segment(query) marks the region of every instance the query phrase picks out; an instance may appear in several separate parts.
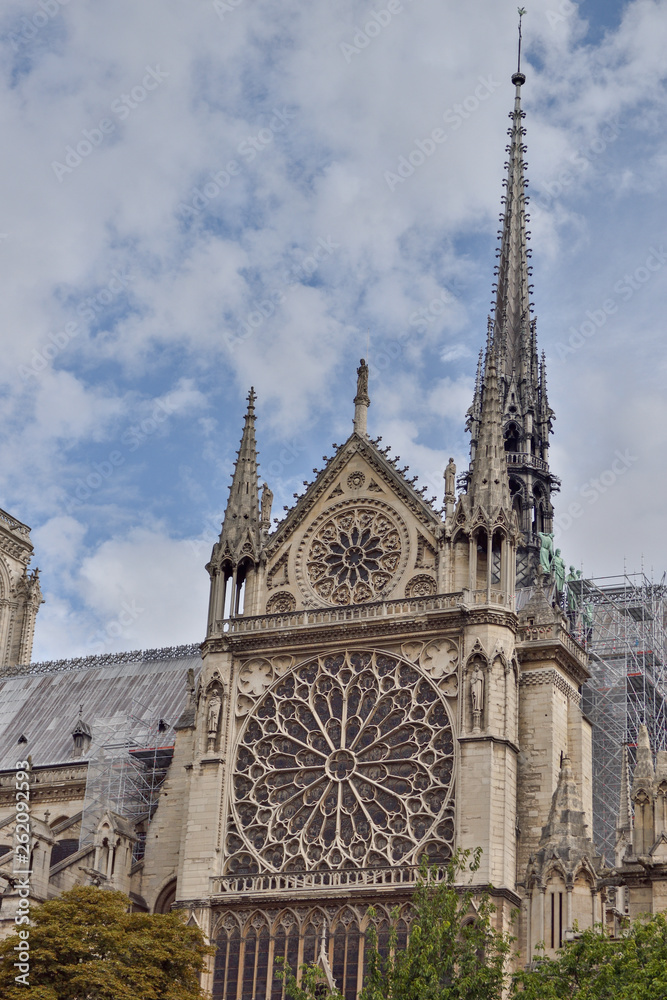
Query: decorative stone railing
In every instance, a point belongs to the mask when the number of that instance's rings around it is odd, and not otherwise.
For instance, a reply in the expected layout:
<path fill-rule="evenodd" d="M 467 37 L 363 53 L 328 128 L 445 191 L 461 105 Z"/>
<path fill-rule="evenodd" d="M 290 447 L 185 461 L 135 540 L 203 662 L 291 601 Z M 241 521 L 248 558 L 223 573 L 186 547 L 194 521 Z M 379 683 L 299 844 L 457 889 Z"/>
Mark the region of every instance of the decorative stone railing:
<path fill-rule="evenodd" d="M 11 530 L 16 532 L 26 537 L 29 537 L 30 529 L 25 525 L 18 521 L 2 509 L 0 509 L 0 522 Z"/>
<path fill-rule="evenodd" d="M 514 609 L 514 598 L 501 591 L 484 589 L 473 591 L 468 593 L 475 605 L 499 605 L 510 609 Z M 466 595 L 464 593 L 464 603 L 467 603 L 465 599 Z"/>
<path fill-rule="evenodd" d="M 297 628 L 361 621 L 372 619 L 409 616 L 454 609 L 460 606 L 464 599 L 462 591 L 453 594 L 401 599 L 334 608 L 307 609 L 286 613 L 228 619 L 216 622 L 216 633 L 237 634 L 254 633 L 278 629 Z"/>
<path fill-rule="evenodd" d="M 548 472 L 548 464 L 542 459 L 535 455 L 524 453 L 517 453 L 507 452 L 507 461 L 509 466 L 528 466 L 544 472 Z"/>
<path fill-rule="evenodd" d="M 537 642 L 548 640 L 560 641 L 574 657 L 586 663 L 588 659 L 586 651 L 582 645 L 574 639 L 568 631 L 557 623 L 551 624 L 531 625 L 520 628 L 519 641 L 524 642 L 532 641 Z"/>
<path fill-rule="evenodd" d="M 310 871 L 275 874 L 233 875 L 211 877 L 212 893 L 229 897 L 234 895 L 243 896 L 255 893 L 268 893 L 272 895 L 308 893 L 325 889 L 362 890 L 369 888 L 404 886 L 413 887 L 419 879 L 419 868 L 414 866 L 398 866 L 383 868 L 368 868 Z M 428 871 L 428 880 L 438 881 L 445 876 L 445 868 Z"/>

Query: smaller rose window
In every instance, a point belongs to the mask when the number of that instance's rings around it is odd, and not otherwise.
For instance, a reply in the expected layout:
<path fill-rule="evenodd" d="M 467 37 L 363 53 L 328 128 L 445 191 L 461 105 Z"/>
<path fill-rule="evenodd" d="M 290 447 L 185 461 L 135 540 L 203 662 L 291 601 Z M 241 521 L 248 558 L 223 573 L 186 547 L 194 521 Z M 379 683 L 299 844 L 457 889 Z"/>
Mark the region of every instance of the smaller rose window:
<path fill-rule="evenodd" d="M 382 599 L 401 561 L 402 545 L 398 527 L 384 512 L 366 508 L 358 508 L 339 513 L 326 521 L 316 533 L 311 543 L 307 558 L 307 570 L 310 583 L 318 596 L 329 602 L 340 605 L 355 604 Z"/>

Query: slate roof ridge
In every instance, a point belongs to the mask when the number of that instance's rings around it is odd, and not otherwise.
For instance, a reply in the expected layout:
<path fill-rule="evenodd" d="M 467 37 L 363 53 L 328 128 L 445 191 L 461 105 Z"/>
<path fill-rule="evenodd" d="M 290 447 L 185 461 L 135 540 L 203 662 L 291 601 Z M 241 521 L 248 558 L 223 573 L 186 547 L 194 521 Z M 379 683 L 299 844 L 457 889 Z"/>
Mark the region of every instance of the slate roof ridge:
<path fill-rule="evenodd" d="M 67 659 L 37 662 L 26 665 L 15 665 L 0 670 L 0 679 L 7 677 L 31 675 L 62 671 L 114 665 L 137 662 L 148 662 L 189 657 L 199 655 L 201 650 L 201 643 L 192 643 L 178 646 L 97 654 Z"/>

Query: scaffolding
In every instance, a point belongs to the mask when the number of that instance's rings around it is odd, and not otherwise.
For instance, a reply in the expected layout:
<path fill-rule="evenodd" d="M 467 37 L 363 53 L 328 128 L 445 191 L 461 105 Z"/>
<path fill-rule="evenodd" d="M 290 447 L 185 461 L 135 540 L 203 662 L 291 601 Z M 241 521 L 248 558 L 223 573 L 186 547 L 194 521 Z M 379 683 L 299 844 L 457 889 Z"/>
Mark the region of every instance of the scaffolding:
<path fill-rule="evenodd" d="M 591 678 L 583 687 L 583 708 L 593 725 L 593 838 L 608 863 L 613 864 L 620 794 L 622 747 L 628 745 L 630 765 L 634 767 L 639 724 L 646 723 L 653 751 L 667 748 L 667 589 L 664 578 L 656 585 L 643 572 L 611 577 L 569 580 L 566 606 L 572 632 L 589 653 Z"/>
<path fill-rule="evenodd" d="M 93 724 L 80 836 L 79 848 L 92 847 L 96 831 L 105 812 L 110 811 L 122 816 L 138 829 L 138 838 L 133 851 L 133 862 L 143 858 L 145 846 L 145 831 L 157 805 L 158 796 L 173 756 L 174 740 L 173 722 L 152 717 L 147 709 L 135 700 L 129 713 L 96 719 Z"/>

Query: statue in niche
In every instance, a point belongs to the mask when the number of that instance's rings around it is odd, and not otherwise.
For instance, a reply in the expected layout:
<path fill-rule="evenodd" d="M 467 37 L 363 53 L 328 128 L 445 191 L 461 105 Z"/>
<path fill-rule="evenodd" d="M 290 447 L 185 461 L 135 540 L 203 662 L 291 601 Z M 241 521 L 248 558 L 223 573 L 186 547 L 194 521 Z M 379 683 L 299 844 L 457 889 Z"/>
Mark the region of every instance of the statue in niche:
<path fill-rule="evenodd" d="M 554 537 L 553 533 L 548 533 L 537 532 L 541 544 L 539 556 L 540 560 L 540 565 L 546 576 L 552 572 L 554 556 L 554 547 L 553 545 Z"/>
<path fill-rule="evenodd" d="M 456 466 L 452 457 L 450 457 L 447 465 L 443 474 L 445 481 L 445 497 L 455 497 L 455 488 Z"/>
<path fill-rule="evenodd" d="M 219 694 L 216 690 L 209 700 L 207 712 L 207 726 L 208 750 L 214 749 L 218 730 L 222 702 Z"/>
<path fill-rule="evenodd" d="M 476 664 L 472 672 L 470 680 L 470 693 L 472 709 L 473 727 L 474 732 L 479 730 L 481 726 L 481 721 L 484 703 L 484 674 L 478 663 Z"/>

